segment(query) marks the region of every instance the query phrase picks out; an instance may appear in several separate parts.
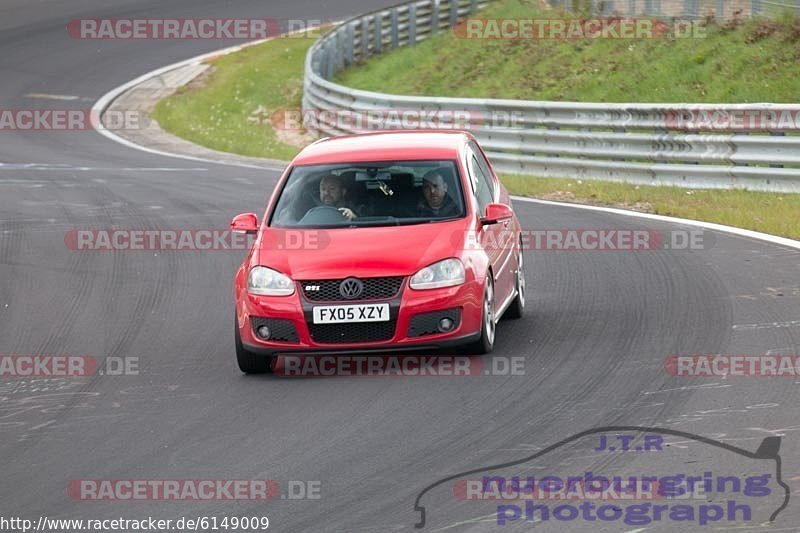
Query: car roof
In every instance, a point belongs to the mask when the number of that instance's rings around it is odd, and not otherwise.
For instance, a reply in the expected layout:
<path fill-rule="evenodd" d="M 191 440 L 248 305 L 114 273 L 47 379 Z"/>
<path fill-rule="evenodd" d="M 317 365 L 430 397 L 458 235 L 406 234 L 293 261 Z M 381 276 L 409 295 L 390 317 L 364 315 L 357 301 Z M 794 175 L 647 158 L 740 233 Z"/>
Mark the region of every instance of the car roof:
<path fill-rule="evenodd" d="M 321 139 L 307 147 L 293 160 L 293 165 L 332 164 L 339 163 L 402 160 L 457 160 L 460 147 L 473 138 L 468 132 L 456 130 L 435 130 L 431 131 L 415 130 L 375 132 Z"/>

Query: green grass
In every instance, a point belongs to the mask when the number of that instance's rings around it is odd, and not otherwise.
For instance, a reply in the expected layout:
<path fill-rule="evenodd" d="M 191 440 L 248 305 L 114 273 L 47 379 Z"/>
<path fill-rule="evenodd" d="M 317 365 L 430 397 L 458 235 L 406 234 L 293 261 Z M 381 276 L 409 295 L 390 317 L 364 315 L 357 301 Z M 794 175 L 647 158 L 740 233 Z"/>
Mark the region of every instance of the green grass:
<path fill-rule="evenodd" d="M 758 102 L 791 103 L 800 101 L 800 18 L 785 15 L 773 20 L 752 20 L 739 24 L 709 24 L 705 38 L 662 38 L 631 40 L 609 39 L 581 40 L 551 40 L 468 39 L 456 37 L 453 32 L 444 32 L 413 47 L 402 48 L 341 72 L 334 81 L 354 88 L 399 94 L 596 102 L 658 102 L 737 103 Z M 569 16 L 557 11 L 543 11 L 536 7 L 538 0 L 504 0 L 479 13 L 480 18 L 550 18 Z"/>
<path fill-rule="evenodd" d="M 211 62 L 214 72 L 198 87 L 195 83 L 184 87 L 175 94 L 159 102 L 152 114 L 164 130 L 198 144 L 217 150 L 250 156 L 289 160 L 299 151 L 298 147 L 282 142 L 268 124 L 270 115 L 280 109 L 296 109 L 301 106 L 304 57 L 314 39 L 304 37 L 275 39 L 262 44 L 245 48 L 240 52 L 221 57 Z M 265 112 L 253 115 L 260 107 Z M 260 117 L 261 122 L 248 121 Z"/>
<path fill-rule="evenodd" d="M 800 240 L 800 194 L 789 194 L 735 190 L 705 189 L 685 189 L 676 187 L 639 185 L 602 181 L 544 178 L 526 176 L 504 175 L 501 180 L 513 194 L 578 203 L 620 207 L 664 215 L 718 223 Z"/>

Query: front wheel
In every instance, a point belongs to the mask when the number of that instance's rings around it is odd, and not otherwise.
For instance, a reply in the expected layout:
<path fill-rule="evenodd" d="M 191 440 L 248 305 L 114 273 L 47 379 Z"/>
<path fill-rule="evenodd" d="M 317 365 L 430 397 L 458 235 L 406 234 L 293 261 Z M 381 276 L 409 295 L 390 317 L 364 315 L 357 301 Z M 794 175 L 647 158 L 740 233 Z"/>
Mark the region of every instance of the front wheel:
<path fill-rule="evenodd" d="M 481 335 L 479 339 L 469 347 L 469 352 L 476 355 L 482 355 L 490 353 L 494 347 L 496 328 L 494 286 L 491 272 L 487 272 L 482 305 L 482 318 Z"/>
<path fill-rule="evenodd" d="M 238 325 L 235 320 L 235 346 L 237 362 L 239 367 L 242 372 L 249 374 L 272 373 L 272 366 L 273 356 L 269 355 L 261 355 L 248 351 L 242 343 Z"/>

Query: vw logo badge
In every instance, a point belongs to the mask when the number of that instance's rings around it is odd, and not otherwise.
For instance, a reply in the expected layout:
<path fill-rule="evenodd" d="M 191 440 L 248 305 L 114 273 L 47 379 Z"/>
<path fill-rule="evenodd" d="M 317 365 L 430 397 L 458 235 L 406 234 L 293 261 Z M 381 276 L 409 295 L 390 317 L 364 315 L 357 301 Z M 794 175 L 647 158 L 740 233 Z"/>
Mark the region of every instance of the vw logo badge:
<path fill-rule="evenodd" d="M 362 295 L 363 289 L 363 283 L 359 279 L 353 278 L 348 278 L 340 283 L 339 290 L 341 296 L 346 299 L 355 299 Z"/>

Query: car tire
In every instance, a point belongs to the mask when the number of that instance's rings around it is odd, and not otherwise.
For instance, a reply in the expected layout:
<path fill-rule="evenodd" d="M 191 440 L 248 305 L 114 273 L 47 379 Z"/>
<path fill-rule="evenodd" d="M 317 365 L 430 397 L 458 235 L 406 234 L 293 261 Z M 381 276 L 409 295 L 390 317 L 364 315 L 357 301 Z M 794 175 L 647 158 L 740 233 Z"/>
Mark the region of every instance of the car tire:
<path fill-rule="evenodd" d="M 492 272 L 487 272 L 483 296 L 481 303 L 481 333 L 479 339 L 468 347 L 469 353 L 475 355 L 483 355 L 492 352 L 494 347 L 496 332 L 496 323 L 495 316 L 496 310 Z"/>
<path fill-rule="evenodd" d="M 523 252 L 521 247 L 520 247 L 517 258 L 517 273 L 515 283 L 515 288 L 517 295 L 511 303 L 503 315 L 504 318 L 517 319 L 522 318 L 524 314 L 526 292 Z"/>
<path fill-rule="evenodd" d="M 255 374 L 272 373 L 272 369 L 273 356 L 257 354 L 249 351 L 245 348 L 241 340 L 238 324 L 235 323 L 235 346 L 237 362 L 240 370 L 245 373 L 250 374 Z"/>

